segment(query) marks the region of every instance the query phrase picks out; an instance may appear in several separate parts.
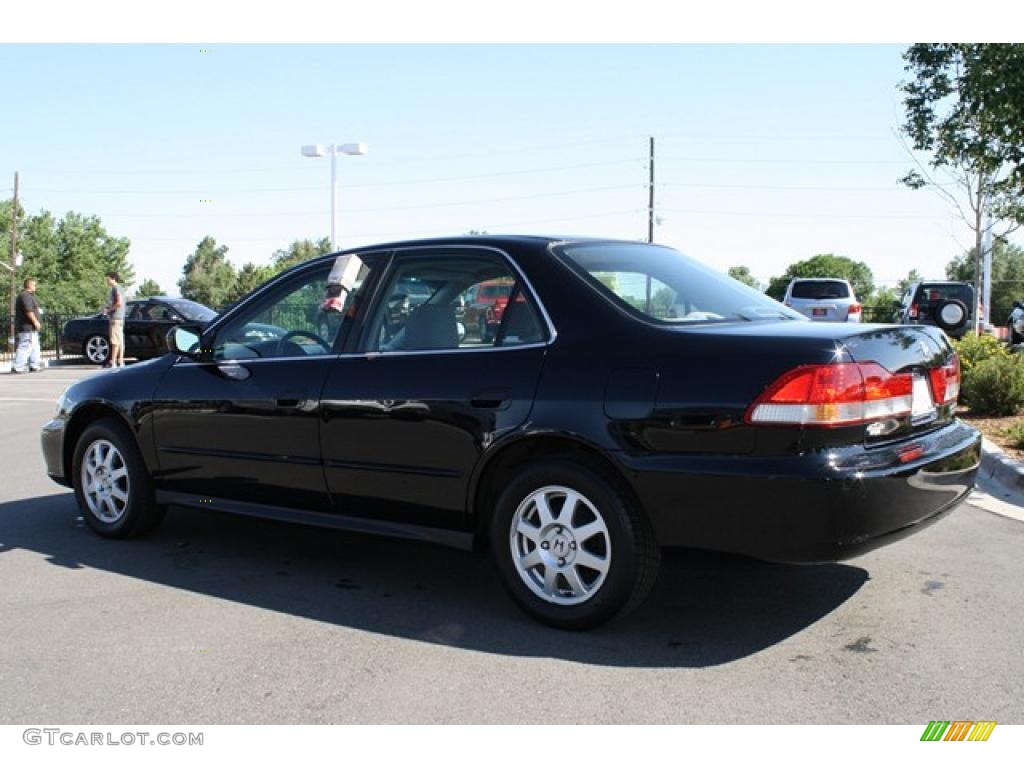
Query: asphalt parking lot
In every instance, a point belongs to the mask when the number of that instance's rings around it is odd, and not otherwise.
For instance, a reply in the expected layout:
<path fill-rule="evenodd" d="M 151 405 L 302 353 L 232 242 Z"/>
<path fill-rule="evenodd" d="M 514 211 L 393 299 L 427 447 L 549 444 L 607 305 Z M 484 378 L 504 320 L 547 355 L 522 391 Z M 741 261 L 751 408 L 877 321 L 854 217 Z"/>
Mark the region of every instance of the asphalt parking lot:
<path fill-rule="evenodd" d="M 563 633 L 532 623 L 506 598 L 488 559 L 431 546 L 196 511 L 174 511 L 154 536 L 130 542 L 105 541 L 84 528 L 71 492 L 47 479 L 37 437 L 63 387 L 95 369 L 64 367 L 24 376 L 0 375 L 0 723 L 923 723 L 940 718 L 1024 723 L 1024 522 L 986 510 L 1007 507 L 990 499 L 973 501 L 921 534 L 847 563 L 815 566 L 786 566 L 694 552 L 669 552 L 650 602 L 626 620 L 586 634 Z"/>

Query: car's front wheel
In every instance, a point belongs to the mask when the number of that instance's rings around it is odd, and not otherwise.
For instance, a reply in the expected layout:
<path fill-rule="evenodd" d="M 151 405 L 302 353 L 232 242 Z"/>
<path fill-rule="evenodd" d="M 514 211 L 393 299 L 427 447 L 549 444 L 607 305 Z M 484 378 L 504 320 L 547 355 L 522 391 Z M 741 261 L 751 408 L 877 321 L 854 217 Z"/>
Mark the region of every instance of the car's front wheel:
<path fill-rule="evenodd" d="M 618 485 L 587 464 L 564 460 L 555 460 L 525 468 L 506 488 L 498 500 L 491 526 L 491 545 L 496 564 L 507 588 L 521 608 L 542 622 L 560 628 L 578 630 L 590 628 L 633 610 L 645 600 L 656 578 L 661 555 L 648 520 Z"/>
<path fill-rule="evenodd" d="M 94 364 L 100 365 L 104 364 L 109 360 L 111 349 L 109 341 L 107 338 L 101 335 L 92 335 L 86 339 L 83 345 L 83 349 L 87 360 Z"/>
<path fill-rule="evenodd" d="M 111 538 L 127 538 L 147 533 L 158 525 L 163 517 L 163 509 L 155 504 L 151 482 L 139 450 L 127 427 L 111 417 L 96 422 L 85 429 L 77 443 L 73 461 L 73 482 L 77 501 L 86 523 L 99 534 Z"/>

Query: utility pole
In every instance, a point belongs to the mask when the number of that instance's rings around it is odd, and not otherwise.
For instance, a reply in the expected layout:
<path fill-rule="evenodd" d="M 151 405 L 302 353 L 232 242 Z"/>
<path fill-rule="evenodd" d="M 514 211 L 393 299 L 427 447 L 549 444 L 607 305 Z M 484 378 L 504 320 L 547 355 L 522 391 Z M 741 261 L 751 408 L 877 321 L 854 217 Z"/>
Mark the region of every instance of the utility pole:
<path fill-rule="evenodd" d="M 986 220 L 986 227 L 983 242 L 983 286 L 982 297 L 984 309 L 983 320 L 986 326 L 991 323 L 991 296 L 993 245 L 993 221 L 991 212 L 987 213 Z"/>
<path fill-rule="evenodd" d="M 17 219 L 19 184 L 19 176 L 16 170 L 14 177 L 14 183 L 11 226 L 10 281 L 10 292 L 9 309 L 10 313 L 9 324 L 9 347 L 13 352 L 13 347 L 16 336 L 15 331 L 15 321 L 17 286 L 16 265 L 17 241 Z"/>
<path fill-rule="evenodd" d="M 655 158 L 654 137 L 649 137 L 649 192 L 648 215 L 648 243 L 654 243 L 654 190 L 655 168 L 654 169 Z"/>

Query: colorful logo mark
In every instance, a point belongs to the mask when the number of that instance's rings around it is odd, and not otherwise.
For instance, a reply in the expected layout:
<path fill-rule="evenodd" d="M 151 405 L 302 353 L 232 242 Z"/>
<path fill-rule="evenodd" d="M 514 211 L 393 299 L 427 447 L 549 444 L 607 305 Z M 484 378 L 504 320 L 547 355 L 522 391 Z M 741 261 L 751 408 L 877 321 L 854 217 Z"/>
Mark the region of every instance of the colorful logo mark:
<path fill-rule="evenodd" d="M 930 721 L 921 737 L 920 741 L 987 741 L 997 723 L 996 721 Z"/>

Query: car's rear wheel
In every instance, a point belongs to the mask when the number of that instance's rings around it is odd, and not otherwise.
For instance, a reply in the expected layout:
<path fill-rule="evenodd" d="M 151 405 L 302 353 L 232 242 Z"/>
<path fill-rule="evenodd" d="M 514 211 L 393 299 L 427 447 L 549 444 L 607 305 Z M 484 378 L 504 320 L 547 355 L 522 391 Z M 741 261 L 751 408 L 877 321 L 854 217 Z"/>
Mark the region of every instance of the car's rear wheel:
<path fill-rule="evenodd" d="M 100 365 L 104 364 L 109 360 L 111 349 L 109 341 L 106 337 L 99 335 L 92 335 L 87 338 L 83 345 L 83 350 L 86 358 L 89 362 Z"/>
<path fill-rule="evenodd" d="M 506 488 L 498 500 L 491 526 L 491 546 L 498 570 L 513 598 L 525 611 L 542 622 L 560 628 L 577 630 L 591 628 L 633 610 L 645 600 L 655 580 L 661 555 L 649 523 L 620 487 L 591 466 L 564 459 L 526 467 Z"/>
<path fill-rule="evenodd" d="M 1008 336 L 1011 346 L 1015 346 L 1021 343 L 1024 339 L 1017 331 L 1012 320 L 1008 325 Z"/>
<path fill-rule="evenodd" d="M 111 538 L 127 538 L 147 533 L 158 525 L 163 518 L 164 510 L 155 504 L 152 485 L 136 443 L 126 427 L 111 417 L 90 425 L 81 435 L 75 449 L 72 471 L 76 498 L 86 523 L 99 534 Z"/>

